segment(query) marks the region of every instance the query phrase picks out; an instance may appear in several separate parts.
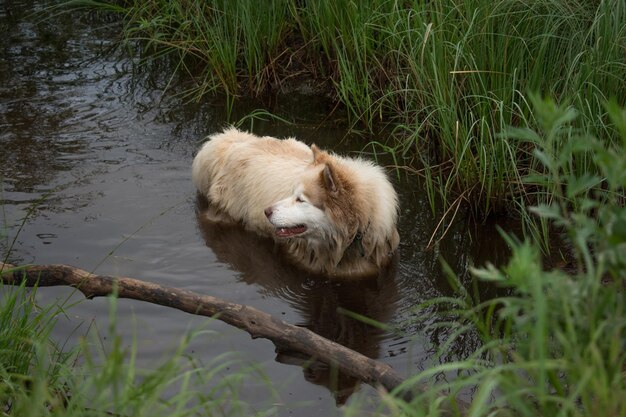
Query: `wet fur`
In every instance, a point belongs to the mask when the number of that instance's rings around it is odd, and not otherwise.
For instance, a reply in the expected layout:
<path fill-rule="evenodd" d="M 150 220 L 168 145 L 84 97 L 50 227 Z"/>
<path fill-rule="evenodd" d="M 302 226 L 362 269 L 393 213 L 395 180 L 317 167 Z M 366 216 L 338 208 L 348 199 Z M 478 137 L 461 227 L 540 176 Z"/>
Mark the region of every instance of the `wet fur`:
<path fill-rule="evenodd" d="M 221 220 L 229 219 L 241 223 L 248 229 L 275 239 L 293 263 L 312 272 L 335 276 L 352 276 L 373 275 L 390 262 L 399 242 L 396 226 L 397 216 L 397 195 L 382 169 L 369 161 L 342 157 L 319 150 L 314 144 L 310 147 L 294 139 L 278 139 L 270 137 L 260 137 L 231 128 L 221 133 L 212 135 L 196 155 L 192 167 L 193 181 L 200 193 L 208 198 L 213 208 L 212 214 Z M 277 228 L 296 225 L 289 223 L 291 218 L 301 218 L 309 229 L 301 235 L 283 238 L 276 235 Z"/>

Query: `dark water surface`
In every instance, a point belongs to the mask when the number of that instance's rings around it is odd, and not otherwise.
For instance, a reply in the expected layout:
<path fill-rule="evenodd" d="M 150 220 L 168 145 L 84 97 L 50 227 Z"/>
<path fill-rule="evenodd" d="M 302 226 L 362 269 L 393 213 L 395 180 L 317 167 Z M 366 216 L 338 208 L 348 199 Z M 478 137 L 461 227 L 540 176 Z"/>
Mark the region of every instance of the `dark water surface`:
<path fill-rule="evenodd" d="M 301 277 L 275 257 L 270 243 L 240 229 L 209 225 L 197 214 L 195 192 L 190 179 L 190 163 L 203 137 L 226 125 L 225 104 L 219 101 L 190 104 L 170 93 L 162 94 L 171 70 L 134 62 L 114 45 L 121 28 L 104 17 L 67 14 L 42 19 L 40 3 L 29 1 L 0 2 L 0 179 L 1 223 L 0 255 L 12 263 L 66 263 L 101 274 L 128 276 L 208 294 L 255 307 L 393 365 L 402 374 L 412 374 L 434 363 L 433 354 L 446 333 L 424 332 L 424 316 L 414 306 L 432 297 L 452 294 L 440 267 L 439 256 L 464 276 L 468 265 L 502 257 L 506 252 L 494 229 L 462 221 L 455 223 L 444 240 L 432 250 L 424 250 L 436 225 L 424 193 L 414 185 L 416 178 L 394 178 L 401 197 L 400 260 L 393 276 L 369 282 L 328 282 Z M 258 363 L 279 394 L 277 405 L 283 415 L 329 415 L 354 392 L 374 397 L 374 390 L 341 376 L 337 385 L 322 365 L 303 370 L 292 353 L 277 351 L 268 340 L 251 340 L 248 334 L 228 326 L 166 308 L 122 299 L 118 304 L 118 331 L 129 346 L 136 335 L 139 365 L 149 367 L 176 347 L 182 335 L 191 329 L 208 328 L 214 332 L 193 341 L 191 354 L 206 362 L 225 352 L 238 352 L 243 359 Z M 362 150 L 369 139 L 348 135 L 345 128 L 325 119 L 332 107 L 322 99 L 294 93 L 281 97 L 272 110 L 293 121 L 294 125 L 254 122 L 254 132 L 282 137 L 292 135 L 345 154 Z M 69 317 L 61 319 L 55 336 L 70 343 L 94 326 L 105 335 L 109 308 L 106 299 L 79 302 L 68 311 Z M 253 378 L 243 384 L 242 399 L 262 407 L 268 404 L 265 382 Z M 339 313 L 341 307 L 399 328 L 403 334 L 381 331 Z M 48 288 L 37 292 L 42 303 L 65 299 L 82 300 L 66 288 Z M 472 339 L 454 346 L 447 356 L 461 356 L 474 347 Z M 239 103 L 232 121 L 260 105 Z"/>

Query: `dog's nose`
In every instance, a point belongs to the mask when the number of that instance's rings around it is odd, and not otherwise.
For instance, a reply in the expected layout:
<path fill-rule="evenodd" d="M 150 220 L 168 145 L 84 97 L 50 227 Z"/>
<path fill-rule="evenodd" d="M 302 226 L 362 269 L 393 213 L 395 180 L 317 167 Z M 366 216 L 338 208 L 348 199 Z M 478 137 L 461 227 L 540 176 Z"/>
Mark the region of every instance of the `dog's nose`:
<path fill-rule="evenodd" d="M 270 218 L 273 212 L 272 207 L 269 207 L 264 210 L 264 212 L 265 214 L 268 219 Z"/>

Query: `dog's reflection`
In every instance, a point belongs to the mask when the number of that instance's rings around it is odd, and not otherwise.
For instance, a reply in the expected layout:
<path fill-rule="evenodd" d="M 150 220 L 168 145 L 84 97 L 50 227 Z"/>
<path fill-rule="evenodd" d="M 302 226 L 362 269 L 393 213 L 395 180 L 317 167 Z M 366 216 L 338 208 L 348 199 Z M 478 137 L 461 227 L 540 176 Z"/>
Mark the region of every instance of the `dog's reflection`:
<path fill-rule="evenodd" d="M 397 299 L 397 289 L 394 277 L 397 261 L 375 278 L 369 279 L 332 281 L 322 276 L 316 276 L 302 271 L 287 262 L 271 239 L 259 236 L 232 222 L 216 221 L 216 212 L 199 196 L 197 214 L 198 225 L 207 245 L 221 261 L 229 264 L 241 273 L 239 278 L 247 283 L 259 285 L 261 291 L 285 300 L 301 315 L 302 322 L 296 324 L 307 328 L 318 334 L 372 358 L 379 357 L 380 342 L 384 336 L 383 331 L 354 317 L 354 313 L 382 323 L 386 323 L 394 312 Z M 301 354 L 277 348 L 277 362 L 302 365 L 305 378 L 310 382 L 327 387 L 333 394 L 338 404 L 343 404 L 359 385 L 358 381 L 325 364 L 313 361 Z"/>

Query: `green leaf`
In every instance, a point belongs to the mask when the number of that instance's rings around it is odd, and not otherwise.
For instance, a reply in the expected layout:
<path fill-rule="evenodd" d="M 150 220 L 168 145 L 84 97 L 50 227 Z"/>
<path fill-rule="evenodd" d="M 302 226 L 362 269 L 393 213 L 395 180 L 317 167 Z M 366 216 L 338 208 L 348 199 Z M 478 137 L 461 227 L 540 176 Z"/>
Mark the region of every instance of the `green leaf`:
<path fill-rule="evenodd" d="M 539 204 L 538 206 L 530 207 L 530 211 L 534 213 L 540 217 L 547 219 L 562 219 L 562 216 L 559 207 L 555 205 Z"/>
<path fill-rule="evenodd" d="M 600 204 L 597 200 L 595 200 L 588 198 L 580 198 L 579 201 L 579 206 L 581 210 L 581 211 L 586 212 L 597 208 L 601 205 Z"/>
<path fill-rule="evenodd" d="M 617 213 L 615 213 L 615 217 L 611 225 L 609 238 L 609 242 L 613 245 L 617 246 L 626 242 L 626 210 L 622 209 Z"/>
<path fill-rule="evenodd" d="M 623 151 L 626 151 L 626 108 L 621 108 L 614 98 L 613 100 L 606 104 L 606 107 L 609 117 L 619 132 L 622 139 L 622 143 Z"/>
<path fill-rule="evenodd" d="M 589 136 L 584 136 L 582 137 L 575 137 L 568 141 L 566 145 L 562 149 L 563 152 L 569 154 L 581 153 L 594 151 L 602 146 L 600 142 L 594 138 Z"/>
<path fill-rule="evenodd" d="M 533 152 L 534 157 L 543 165 L 551 171 L 554 169 L 554 163 L 553 159 L 544 152 L 538 149 L 534 149 Z"/>
<path fill-rule="evenodd" d="M 522 179 L 525 184 L 529 184 L 545 186 L 545 187 L 549 186 L 553 183 L 552 182 L 549 176 L 542 174 L 529 174 Z"/>
<path fill-rule="evenodd" d="M 540 146 L 544 145 L 545 140 L 537 133 L 534 130 L 527 128 L 510 127 L 506 129 L 505 135 L 509 138 L 518 140 L 522 142 L 530 142 Z"/>
<path fill-rule="evenodd" d="M 563 107 L 560 107 L 561 112 L 557 116 L 553 122 L 553 129 L 557 129 L 561 127 L 570 123 L 578 117 L 578 111 L 571 107 L 567 108 Z"/>
<path fill-rule="evenodd" d="M 484 268 L 480 268 L 470 267 L 470 272 L 476 277 L 480 279 L 486 281 L 497 282 L 506 281 L 506 276 L 498 269 L 491 263 L 487 263 L 487 264 Z"/>
<path fill-rule="evenodd" d="M 567 182 L 566 190 L 566 194 L 568 198 L 572 198 L 583 192 L 587 192 L 592 188 L 596 186 L 602 181 L 600 177 L 586 173 L 580 176 L 570 176 Z"/>
<path fill-rule="evenodd" d="M 574 120 L 578 116 L 578 112 L 573 108 L 566 105 L 558 105 L 550 98 L 541 99 L 538 94 L 531 94 L 529 97 L 532 103 L 542 128 L 544 132 L 552 134 L 562 126 L 567 124 Z"/>

